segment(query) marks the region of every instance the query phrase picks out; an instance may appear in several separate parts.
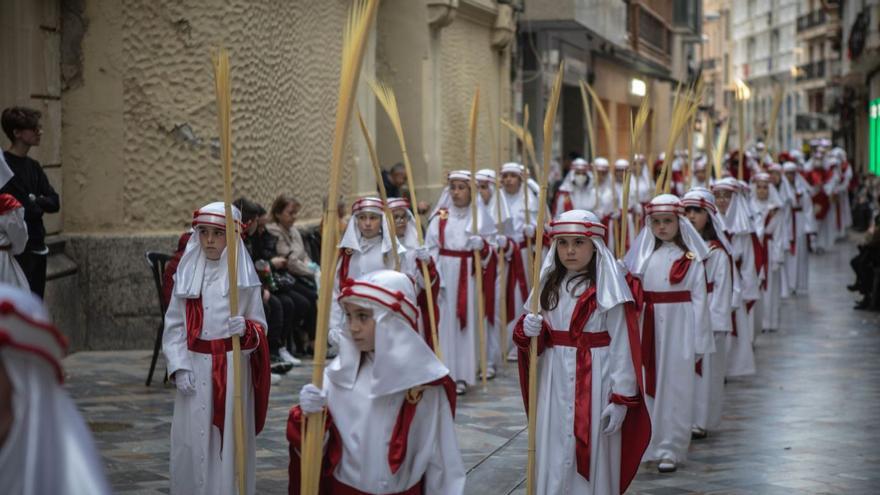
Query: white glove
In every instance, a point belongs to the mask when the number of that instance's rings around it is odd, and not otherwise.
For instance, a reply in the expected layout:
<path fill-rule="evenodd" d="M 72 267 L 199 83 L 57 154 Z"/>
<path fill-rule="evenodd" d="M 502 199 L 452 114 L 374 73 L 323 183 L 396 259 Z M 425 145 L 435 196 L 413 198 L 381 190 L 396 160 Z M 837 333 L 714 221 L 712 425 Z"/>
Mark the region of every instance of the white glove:
<path fill-rule="evenodd" d="M 466 250 L 472 251 L 477 250 L 482 250 L 484 243 L 483 238 L 477 235 L 472 235 L 468 237 L 466 244 Z"/>
<path fill-rule="evenodd" d="M 507 247 L 508 242 L 508 238 L 504 235 L 503 234 L 499 234 L 495 236 L 495 242 L 499 250 L 505 250 Z"/>
<path fill-rule="evenodd" d="M 530 313 L 525 316 L 523 325 L 523 329 L 526 336 L 530 337 L 534 337 L 538 336 L 541 332 L 542 328 L 543 318 L 540 314 Z"/>
<path fill-rule="evenodd" d="M 431 256 L 430 251 L 426 246 L 422 245 L 415 248 L 414 250 L 416 259 L 423 262 L 427 262 L 431 260 Z"/>
<path fill-rule="evenodd" d="M 226 328 L 228 338 L 235 335 L 241 336 L 244 334 L 246 326 L 245 318 L 242 316 L 233 316 L 228 318 Z"/>
<path fill-rule="evenodd" d="M 536 227 L 533 225 L 529 224 L 524 226 L 523 231 L 525 237 L 530 238 L 534 237 L 536 233 Z"/>
<path fill-rule="evenodd" d="M 332 345 L 336 345 L 338 346 L 342 338 L 343 334 L 342 329 L 338 328 L 330 328 L 328 332 L 328 342 Z"/>
<path fill-rule="evenodd" d="M 627 409 L 625 406 L 614 403 L 609 403 L 603 410 L 600 421 L 604 421 L 607 416 L 608 420 L 608 426 L 603 431 L 604 434 L 611 435 L 619 431 L 622 425 L 626 415 Z"/>
<path fill-rule="evenodd" d="M 315 262 L 314 261 L 310 261 L 308 264 L 309 271 L 310 270 L 314 272 L 318 272 L 320 268 L 319 265 Z"/>
<path fill-rule="evenodd" d="M 321 412 L 326 405 L 327 401 L 327 395 L 326 391 L 319 389 L 313 384 L 310 383 L 303 386 L 300 392 L 299 399 L 299 404 L 302 411 L 306 414 L 311 414 Z"/>
<path fill-rule="evenodd" d="M 195 395 L 195 379 L 192 371 L 180 369 L 174 373 L 174 380 L 177 388 L 180 393 L 187 396 Z"/>

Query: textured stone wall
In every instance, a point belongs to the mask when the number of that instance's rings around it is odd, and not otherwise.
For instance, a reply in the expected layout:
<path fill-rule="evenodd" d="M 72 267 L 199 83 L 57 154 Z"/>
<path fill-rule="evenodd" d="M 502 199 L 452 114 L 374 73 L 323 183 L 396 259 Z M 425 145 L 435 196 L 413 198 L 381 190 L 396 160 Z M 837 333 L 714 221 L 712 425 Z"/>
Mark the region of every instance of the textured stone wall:
<path fill-rule="evenodd" d="M 305 216 L 317 216 L 320 199 L 326 192 L 326 169 L 333 129 L 342 27 L 349 2 L 345 0 L 294 2 L 283 0 L 251 2 L 245 0 L 135 1 L 89 0 L 85 13 L 90 25 L 84 39 L 83 85 L 65 94 L 65 154 L 74 163 L 64 177 L 71 192 L 64 229 L 69 232 L 166 230 L 184 224 L 191 209 L 219 197 L 222 191 L 222 177 L 216 151 L 217 124 L 210 52 L 221 43 L 231 51 L 234 159 L 236 193 L 251 196 L 266 204 L 281 191 L 294 193 L 306 204 Z"/>
<path fill-rule="evenodd" d="M 469 138 L 468 133 L 471 103 L 477 85 L 479 84 L 481 97 L 476 156 L 478 168 L 496 168 L 491 165 L 486 99 L 490 100 L 494 114 L 499 112 L 499 78 L 509 76 L 502 69 L 502 59 L 491 47 L 491 30 L 462 15 L 440 33 L 439 68 L 441 93 L 439 107 L 442 112 L 440 117 L 443 124 L 436 138 L 440 140 L 442 166 L 445 170 L 466 169 L 470 168 L 469 155 Z M 496 131 L 496 140 L 501 138 Z M 508 88 L 506 81 L 503 88 Z"/>

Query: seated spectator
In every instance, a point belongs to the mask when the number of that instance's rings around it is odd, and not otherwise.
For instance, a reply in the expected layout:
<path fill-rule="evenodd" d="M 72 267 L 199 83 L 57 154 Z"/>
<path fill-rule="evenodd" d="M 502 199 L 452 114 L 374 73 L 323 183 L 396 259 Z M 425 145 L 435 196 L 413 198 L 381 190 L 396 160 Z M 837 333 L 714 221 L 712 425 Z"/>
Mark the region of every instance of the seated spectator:
<path fill-rule="evenodd" d="M 299 296 L 297 300 L 297 309 L 303 321 L 302 327 L 307 335 L 307 343 L 304 335 L 295 333 L 294 338 L 301 337 L 296 343 L 296 354 L 300 357 L 313 355 L 315 330 L 317 311 L 317 294 L 316 277 L 319 272 L 319 267 L 307 254 L 300 232 L 294 225 L 301 205 L 294 197 L 282 194 L 276 198 L 270 209 L 269 222 L 264 228 L 277 239 L 273 256 L 270 260 L 271 265 L 285 280 L 289 280 L 290 293 Z"/>
<path fill-rule="evenodd" d="M 880 269 L 880 214 L 874 220 L 874 225 L 869 230 L 866 241 L 858 246 L 859 253 L 851 260 L 851 265 L 856 275 L 856 282 L 847 288 L 863 295 L 862 300 L 856 305 L 854 309 L 876 309 L 875 302 L 880 298 L 880 294 L 876 294 L 879 285 L 875 279 L 875 272 Z"/>
<path fill-rule="evenodd" d="M 267 336 L 272 373 L 281 375 L 290 370 L 293 365 L 302 363 L 288 353 L 285 345 L 296 324 L 297 309 L 293 300 L 280 291 L 275 281 L 269 260 L 273 255 L 275 240 L 264 228 L 265 221 L 260 219 L 266 216 L 266 211 L 260 205 L 245 198 L 239 198 L 234 202 L 241 212 L 245 235 L 244 244 L 250 254 L 262 282 L 262 297 L 267 326 Z"/>

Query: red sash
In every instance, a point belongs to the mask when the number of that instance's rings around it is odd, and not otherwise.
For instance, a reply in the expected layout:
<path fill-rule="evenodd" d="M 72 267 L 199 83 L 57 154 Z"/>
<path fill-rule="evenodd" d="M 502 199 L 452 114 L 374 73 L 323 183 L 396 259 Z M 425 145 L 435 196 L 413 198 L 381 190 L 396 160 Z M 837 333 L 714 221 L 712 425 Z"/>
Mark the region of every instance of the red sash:
<path fill-rule="evenodd" d="M 553 330 L 545 323 L 538 340 L 539 356 L 547 346 L 576 347 L 574 435 L 576 439 L 576 461 L 578 473 L 588 481 L 590 470 L 590 451 L 592 364 L 591 349 L 610 345 L 611 339 L 608 332 L 584 332 L 584 328 L 597 307 L 595 286 L 591 286 L 579 297 L 569 323 L 569 330 Z M 641 399 L 641 356 L 639 352 L 637 318 L 634 305 L 628 302 L 624 307 L 627 317 L 627 330 L 636 379 L 640 392 L 637 396 L 627 398 L 612 393 L 611 402 L 626 406 L 628 410 L 622 429 L 622 444 L 628 447 L 621 454 L 621 492 L 626 490 L 634 476 L 650 439 L 650 420 L 644 403 Z M 528 376 L 530 339 L 525 336 L 523 329 L 524 314 L 514 329 L 513 339 L 519 350 L 518 362 L 521 390 L 525 406 L 528 411 Z"/>
<path fill-rule="evenodd" d="M 645 369 L 645 390 L 647 395 L 655 398 L 656 388 L 656 361 L 655 338 L 655 321 L 654 308 L 655 304 L 682 303 L 691 301 L 691 291 L 669 291 L 665 292 L 649 291 L 643 291 L 645 308 L 643 320 L 641 348 L 643 361 Z"/>
<path fill-rule="evenodd" d="M 438 234 L 440 246 L 439 253 L 440 256 L 454 257 L 459 258 L 458 291 L 456 305 L 456 315 L 459 321 L 459 326 L 462 331 L 467 328 L 467 313 L 468 281 L 467 260 L 473 258 L 473 251 L 464 251 L 445 249 L 445 231 L 449 217 L 442 211 L 439 217 Z M 484 257 L 490 253 L 485 245 L 480 254 Z"/>
<path fill-rule="evenodd" d="M 5 193 L 0 195 L 0 215 L 4 214 L 14 209 L 22 207 L 21 203 L 13 196 Z"/>
<path fill-rule="evenodd" d="M 227 363 L 226 354 L 232 350 L 232 338 L 209 340 L 200 340 L 204 316 L 201 298 L 186 299 L 187 346 L 190 352 L 212 355 L 212 424 L 218 428 L 221 439 L 221 450 L 224 430 L 227 378 Z M 259 434 L 264 425 L 268 407 L 270 376 L 269 352 L 265 332 L 260 324 L 251 320 L 246 320 L 246 330 L 240 341 L 242 350 L 255 349 L 250 356 L 251 376 L 254 388 L 255 432 Z"/>
<path fill-rule="evenodd" d="M 522 251 L 527 245 L 525 241 L 518 243 L 510 241 L 512 252 L 511 259 L 509 264 L 508 273 L 506 284 L 506 295 L 507 313 L 509 319 L 518 313 L 515 306 L 515 292 L 518 287 L 523 302 L 528 298 L 525 263 L 522 256 Z"/>

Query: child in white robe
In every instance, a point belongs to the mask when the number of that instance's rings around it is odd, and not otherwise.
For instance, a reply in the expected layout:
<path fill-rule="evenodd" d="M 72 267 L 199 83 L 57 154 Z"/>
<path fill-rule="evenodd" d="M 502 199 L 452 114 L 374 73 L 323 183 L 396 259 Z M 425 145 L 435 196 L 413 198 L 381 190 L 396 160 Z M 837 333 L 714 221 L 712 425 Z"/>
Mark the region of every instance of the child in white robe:
<path fill-rule="evenodd" d="M 732 248 L 724 233 L 724 225 L 718 214 L 714 196 L 707 188 L 694 188 L 682 198 L 686 213 L 694 227 L 709 247 L 709 254 L 705 262 L 711 331 L 714 337 L 715 352 L 708 354 L 697 360 L 696 368 L 694 424 L 692 433 L 694 438 L 704 438 L 709 430 L 717 428 L 720 424 L 724 385 L 727 368 L 727 349 L 728 335 L 732 328 L 732 310 L 734 286 L 739 286 L 732 257 Z"/>
<path fill-rule="evenodd" d="M 643 291 L 644 309 L 642 316 L 642 355 L 645 371 L 645 390 L 652 421 L 653 436 L 643 460 L 658 461 L 659 472 L 673 472 L 685 459 L 691 436 L 693 414 L 695 363 L 697 358 L 714 351 L 714 342 L 709 325 L 704 261 L 708 255 L 707 246 L 684 215 L 684 208 L 677 196 L 662 193 L 651 200 L 646 209 L 647 221 L 624 261 L 632 276 L 640 280 Z"/>
<path fill-rule="evenodd" d="M 170 482 L 171 494 L 192 495 L 237 494 L 233 416 L 234 406 L 232 336 L 239 335 L 241 345 L 241 374 L 245 447 L 245 485 L 247 495 L 256 492 L 255 465 L 256 459 L 255 436 L 261 431 L 267 413 L 270 379 L 269 358 L 260 280 L 241 238 L 240 214 L 237 208 L 232 208 L 236 228 L 238 305 L 234 316 L 230 316 L 230 293 L 227 256 L 225 203 L 217 202 L 202 207 L 193 214 L 192 226 L 194 231 L 187 244 L 174 277 L 174 290 L 165 318 L 163 349 L 170 379 L 177 386 L 171 430 Z"/>
<path fill-rule="evenodd" d="M 439 302 L 440 321 L 438 331 L 443 360 L 456 384 L 458 394 L 464 394 L 468 386 L 476 383 L 479 358 L 479 343 L 474 260 L 474 250 L 480 250 L 482 264 L 488 263 L 491 246 L 487 239 L 494 239 L 496 234 L 495 224 L 485 208 L 477 208 L 477 234 L 473 234 L 473 223 L 471 203 L 470 171 L 452 171 L 448 177 L 448 183 L 433 213 L 426 233 L 425 244 L 430 250 L 433 258 L 438 260 L 437 269 L 444 285 Z"/>
<path fill-rule="evenodd" d="M 613 255 L 604 244 L 605 227 L 593 213 L 582 210 L 571 210 L 560 215 L 550 225 L 551 247 L 542 267 L 540 291 L 533 291 L 531 296 L 540 298 L 540 314 L 529 313 L 520 318 L 513 338 L 519 350 L 520 381 L 525 404 L 528 411 L 528 375 L 530 338 L 538 338 L 537 439 L 536 493 L 541 494 L 602 494 L 623 493 L 635 474 L 650 437 L 650 420 L 642 397 L 637 314 L 630 291 Z"/>
<path fill-rule="evenodd" d="M 345 310 L 344 329 L 339 341 L 340 352 L 324 372 L 323 389 L 308 383 L 300 392 L 299 405 L 291 409 L 287 429 L 291 459 L 289 470 L 291 495 L 300 493 L 302 425 L 303 417 L 326 410 L 328 435 L 324 450 L 320 493 L 369 495 L 374 494 L 413 495 L 425 493 L 440 495 L 460 495 L 464 491 L 465 473 L 456 438 L 453 420 L 456 400 L 455 387 L 446 369 L 419 335 L 416 327 L 418 315 L 412 283 L 406 275 L 391 270 L 380 270 L 346 282 L 338 300 Z"/>
<path fill-rule="evenodd" d="M 755 374 L 755 363 L 753 347 L 755 304 L 760 298 L 759 282 L 755 260 L 757 237 L 739 184 L 734 178 L 726 177 L 716 182 L 712 188 L 720 216 L 723 220 L 725 231 L 724 235 L 731 246 L 735 272 L 740 282 L 739 287 L 734 286 L 732 306 L 734 310 L 731 332 L 727 336 L 727 376 L 731 377 Z"/>
<path fill-rule="evenodd" d="M 761 299 L 762 331 L 774 331 L 779 329 L 780 321 L 781 288 L 784 258 L 790 237 L 790 229 L 786 229 L 783 200 L 771 182 L 771 176 L 764 172 L 753 175 L 752 179 L 750 204 L 755 216 L 753 220 L 760 239 L 763 252 Z"/>

